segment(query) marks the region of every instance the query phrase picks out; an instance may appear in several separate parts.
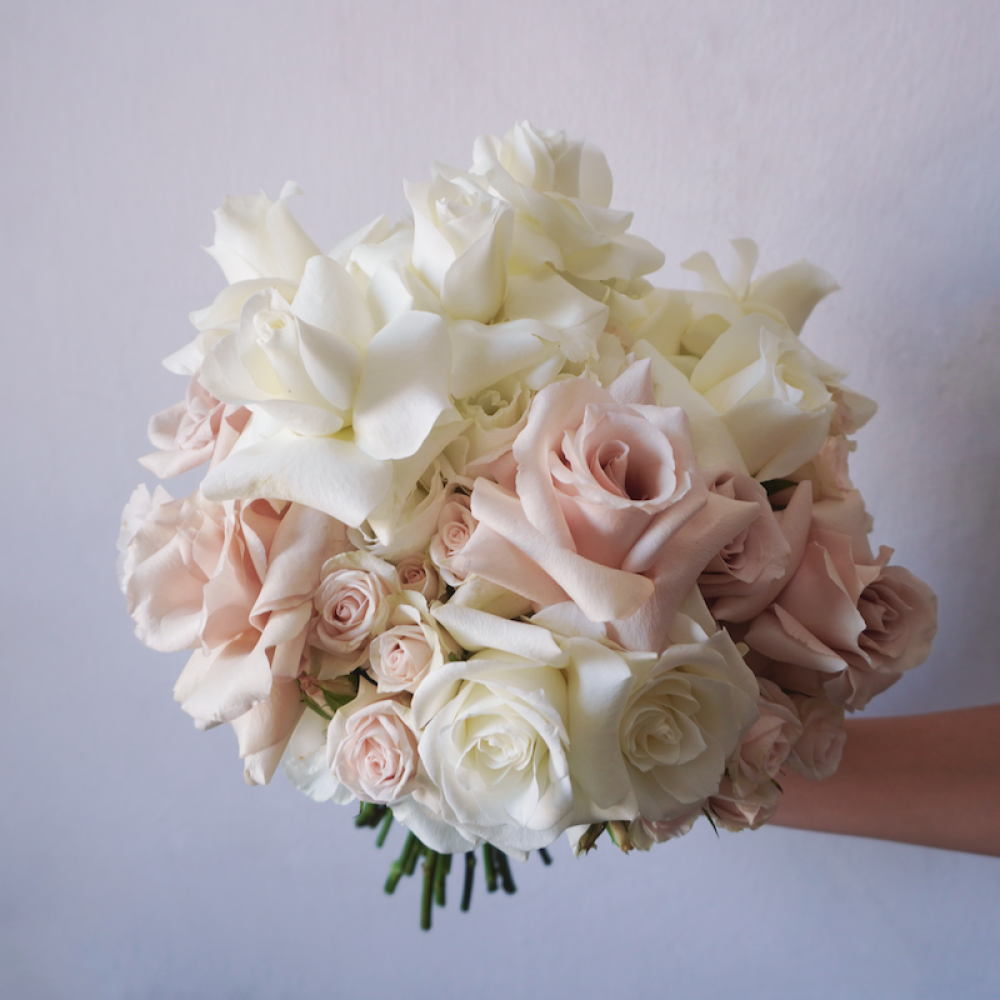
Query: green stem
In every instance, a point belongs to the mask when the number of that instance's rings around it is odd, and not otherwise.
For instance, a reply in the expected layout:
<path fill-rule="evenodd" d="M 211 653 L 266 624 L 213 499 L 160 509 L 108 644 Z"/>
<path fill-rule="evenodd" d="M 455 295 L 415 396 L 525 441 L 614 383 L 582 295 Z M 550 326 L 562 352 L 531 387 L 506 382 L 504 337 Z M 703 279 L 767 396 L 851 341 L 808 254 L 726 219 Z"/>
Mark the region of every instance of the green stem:
<path fill-rule="evenodd" d="M 496 891 L 497 887 L 497 875 L 495 865 L 494 848 L 488 843 L 483 845 L 483 854 L 485 875 L 487 884 L 487 890 L 491 893 Z"/>
<path fill-rule="evenodd" d="M 436 871 L 440 864 L 440 857 L 435 851 L 427 850 L 426 859 L 424 863 L 423 886 L 421 909 L 421 929 L 426 931 L 431 929 L 431 916 L 434 893 L 434 887 L 436 879 Z"/>
<path fill-rule="evenodd" d="M 393 820 L 393 815 L 391 809 L 387 809 L 380 828 L 376 841 L 376 845 L 379 849 L 384 845 L 388 832 Z"/>
<path fill-rule="evenodd" d="M 370 825 L 370 820 L 372 813 L 378 808 L 373 803 L 363 802 L 360 807 L 359 812 L 355 819 L 355 826 L 359 828 Z"/>
<path fill-rule="evenodd" d="M 474 851 L 470 851 L 465 853 L 465 867 L 463 891 L 462 899 L 460 908 L 462 912 L 468 912 L 470 908 L 476 862 L 476 856 Z"/>
<path fill-rule="evenodd" d="M 516 891 L 516 886 L 513 880 L 507 855 L 503 852 L 497 849 L 496 854 L 497 867 L 502 881 L 504 891 L 508 894 L 514 894 Z"/>
<path fill-rule="evenodd" d="M 435 871 L 434 894 L 436 904 L 441 907 L 445 906 L 446 902 L 445 886 L 447 877 L 450 871 L 451 863 L 451 854 L 439 855 Z"/>
<path fill-rule="evenodd" d="M 418 842 L 414 834 L 409 833 L 399 856 L 391 865 L 384 889 L 387 894 L 393 894 L 404 871 L 407 858 L 413 844 Z"/>
<path fill-rule="evenodd" d="M 414 835 L 412 845 L 409 852 L 406 857 L 403 868 L 405 875 L 409 876 L 413 875 L 420 857 L 427 850 L 423 844 Z"/>
<path fill-rule="evenodd" d="M 321 708 L 319 704 L 303 692 L 300 691 L 300 695 L 306 706 L 326 720 L 331 721 L 333 716 L 329 714 Z"/>

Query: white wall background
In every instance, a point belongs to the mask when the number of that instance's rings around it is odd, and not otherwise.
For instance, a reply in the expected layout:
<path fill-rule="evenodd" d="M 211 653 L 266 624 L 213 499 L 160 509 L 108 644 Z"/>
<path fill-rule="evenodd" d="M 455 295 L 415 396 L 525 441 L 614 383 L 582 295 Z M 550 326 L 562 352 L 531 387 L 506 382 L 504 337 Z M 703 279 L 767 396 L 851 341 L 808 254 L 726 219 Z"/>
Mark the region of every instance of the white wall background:
<path fill-rule="evenodd" d="M 1000 8 L 987 0 L 822 0 L 818 2 L 447 2 L 180 0 L 171 3 L 3 1 L 0 38 L 3 310 L 2 669 L 0 684 L 0 996 L 7 998 L 215 998 L 603 996 L 932 998 L 997 996 L 1000 861 L 777 829 L 716 839 L 706 827 L 648 856 L 619 857 L 606 848 L 577 863 L 559 843 L 554 868 L 518 867 L 519 896 L 478 897 L 470 915 L 440 910 L 430 937 L 416 930 L 418 885 L 410 881 L 390 900 L 379 891 L 388 860 L 343 810 L 314 804 L 277 779 L 268 789 L 246 789 L 229 729 L 198 734 L 170 698 L 183 658 L 152 654 L 134 639 L 112 571 L 119 510 L 140 479 L 146 418 L 181 396 L 184 383 L 156 363 L 189 338 L 186 313 L 209 302 L 223 280 L 199 246 L 212 242 L 211 212 L 227 193 L 271 193 L 292 177 L 307 191 L 295 211 L 325 246 L 382 211 L 402 212 L 401 178 L 424 178 L 433 159 L 465 165 L 477 134 L 504 131 L 518 118 L 588 137 L 606 149 L 616 178 L 615 206 L 635 209 L 634 230 L 667 250 L 663 284 L 684 280 L 676 264 L 701 247 L 723 252 L 730 236 L 757 237 L 768 269 L 804 255 L 837 275 L 844 290 L 821 306 L 805 330 L 808 342 L 883 406 L 861 437 L 853 469 L 878 523 L 876 538 L 940 591 L 942 627 L 935 656 L 878 702 L 880 712 L 924 711 L 1000 700 L 995 633 L 1000 580 L 997 514 L 1000 401 Z"/>

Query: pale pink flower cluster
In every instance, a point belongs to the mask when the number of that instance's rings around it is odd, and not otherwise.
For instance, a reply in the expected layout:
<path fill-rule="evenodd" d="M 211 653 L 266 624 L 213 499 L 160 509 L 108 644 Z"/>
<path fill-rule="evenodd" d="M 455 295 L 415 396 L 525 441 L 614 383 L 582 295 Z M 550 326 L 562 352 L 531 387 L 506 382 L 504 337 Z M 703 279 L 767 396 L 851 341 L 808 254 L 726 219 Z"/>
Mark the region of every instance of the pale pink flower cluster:
<path fill-rule="evenodd" d="M 191 315 L 198 335 L 165 363 L 189 379 L 185 400 L 152 418 L 147 468 L 164 478 L 207 466 L 198 490 L 182 500 L 139 486 L 123 513 L 118 572 L 138 637 L 154 649 L 192 651 L 174 694 L 200 728 L 232 723 L 249 783 L 266 784 L 281 760 L 292 783 L 317 799 L 385 804 L 432 849 L 452 854 L 487 841 L 516 856 L 547 845 L 565 831 L 576 844 L 607 823 L 620 846 L 644 849 L 688 832 L 702 814 L 726 829 L 757 828 L 780 808 L 782 772 L 824 779 L 836 770 L 844 744 L 843 719 L 927 657 L 935 629 L 935 598 L 925 583 L 869 545 L 870 520 L 846 470 L 854 435 L 875 409 L 798 338 L 810 310 L 836 286 L 827 274 L 803 261 L 755 279 L 756 246 L 735 240 L 739 268 L 727 282 L 707 253 L 684 262 L 703 282 L 700 292 L 656 288 L 644 277 L 662 265 L 663 253 L 627 231 L 632 215 L 610 208 L 611 177 L 599 149 L 523 123 L 504 138 L 480 138 L 469 170 L 439 168 L 431 182 L 406 186 L 413 221 L 373 220 L 324 255 L 290 215 L 291 184 L 279 198 L 229 198 L 216 215 L 214 255 L 229 282 L 211 306 Z"/>

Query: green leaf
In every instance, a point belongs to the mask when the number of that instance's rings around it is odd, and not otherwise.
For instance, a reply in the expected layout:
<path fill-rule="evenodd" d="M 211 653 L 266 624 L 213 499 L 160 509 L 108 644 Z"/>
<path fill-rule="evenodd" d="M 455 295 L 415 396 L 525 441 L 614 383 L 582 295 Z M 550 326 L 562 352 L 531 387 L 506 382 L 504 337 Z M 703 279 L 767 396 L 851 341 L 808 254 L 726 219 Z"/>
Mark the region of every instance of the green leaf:
<path fill-rule="evenodd" d="M 715 820 L 707 808 L 703 808 L 701 812 L 705 815 L 717 837 L 719 836 L 719 832 Z"/>
<path fill-rule="evenodd" d="M 355 699 L 356 694 L 349 694 L 335 695 L 324 689 L 323 692 L 326 705 L 335 713 Z"/>
<path fill-rule="evenodd" d="M 305 705 L 317 714 L 328 721 L 332 720 L 332 716 L 325 711 L 311 698 L 303 692 L 300 691 L 300 696 Z"/>

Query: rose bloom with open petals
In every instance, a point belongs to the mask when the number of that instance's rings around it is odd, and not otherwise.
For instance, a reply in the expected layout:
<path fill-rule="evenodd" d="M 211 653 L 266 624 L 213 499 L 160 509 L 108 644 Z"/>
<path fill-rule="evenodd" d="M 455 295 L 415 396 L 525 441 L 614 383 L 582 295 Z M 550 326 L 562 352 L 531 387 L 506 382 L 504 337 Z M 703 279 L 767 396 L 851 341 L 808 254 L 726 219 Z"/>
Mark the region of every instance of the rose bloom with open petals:
<path fill-rule="evenodd" d="M 362 680 L 357 699 L 337 712 L 329 727 L 327 738 L 327 764 L 334 777 L 355 795 L 364 801 L 389 804 L 412 792 L 418 779 L 419 761 L 416 736 L 408 723 L 409 710 L 393 697 L 379 696 L 371 685 Z"/>
<path fill-rule="evenodd" d="M 813 523 L 800 564 L 773 604 L 753 621 L 744 639 L 750 647 L 779 664 L 789 664 L 807 677 L 801 693 L 818 693 L 819 687 L 832 702 L 852 710 L 863 708 L 871 698 L 896 682 L 903 672 L 926 660 L 936 629 L 936 597 L 927 585 L 904 567 L 886 566 L 892 550 L 883 547 L 878 558 L 873 558 L 865 534 L 866 518 L 856 493 L 844 501 L 826 501 L 815 506 Z"/>
<path fill-rule="evenodd" d="M 630 367 L 608 390 L 582 377 L 551 384 L 536 395 L 526 426 L 515 441 L 512 452 L 517 468 L 514 491 L 482 479 L 475 481 L 471 510 L 480 523 L 461 555 L 460 566 L 526 597 L 541 608 L 572 599 L 592 622 L 615 622 L 616 638 L 629 649 L 659 650 L 679 604 L 709 559 L 759 514 L 758 505 L 709 494 L 691 448 L 686 415 L 680 408 L 655 407 L 647 361 Z"/>
<path fill-rule="evenodd" d="M 336 665 L 340 673 L 347 673 L 365 660 L 371 640 L 385 625 L 390 611 L 386 598 L 399 589 L 395 569 L 389 563 L 361 552 L 351 552 L 336 556 L 324 563 L 319 587 L 313 600 L 319 614 L 313 626 L 310 643 L 320 647 L 328 654 L 331 665 Z"/>

